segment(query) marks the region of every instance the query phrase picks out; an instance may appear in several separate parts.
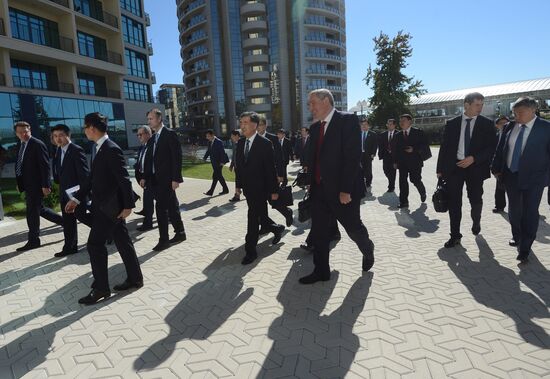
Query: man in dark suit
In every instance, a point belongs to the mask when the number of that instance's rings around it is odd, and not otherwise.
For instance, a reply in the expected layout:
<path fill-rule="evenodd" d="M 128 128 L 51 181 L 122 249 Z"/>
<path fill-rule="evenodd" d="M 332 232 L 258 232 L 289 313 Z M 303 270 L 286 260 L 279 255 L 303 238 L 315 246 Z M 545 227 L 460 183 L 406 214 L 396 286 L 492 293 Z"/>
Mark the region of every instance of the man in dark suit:
<path fill-rule="evenodd" d="M 297 159 L 300 161 L 300 165 L 303 167 L 307 158 L 307 150 L 309 146 L 309 127 L 301 127 L 301 136 L 296 141 L 294 148 L 295 160 Z"/>
<path fill-rule="evenodd" d="M 372 171 L 372 162 L 376 154 L 378 147 L 378 141 L 377 134 L 374 132 L 369 130 L 369 123 L 367 117 L 361 117 L 361 147 L 362 151 L 361 156 L 361 164 L 365 183 L 365 187 L 366 191 L 371 191 L 372 182 L 373 178 Z"/>
<path fill-rule="evenodd" d="M 67 125 L 62 124 L 58 124 L 51 129 L 53 141 L 58 147 L 53 164 L 53 173 L 54 181 L 59 184 L 59 199 L 61 207 L 63 223 L 64 241 L 64 245 L 62 251 L 54 254 L 55 257 L 61 257 L 78 252 L 77 219 L 91 227 L 91 220 L 89 216 L 86 212 L 86 206 L 78 207 L 74 213 L 69 213 L 65 212 L 65 207 L 70 198 L 66 191 L 76 186 L 83 187 L 88 181 L 89 172 L 87 160 L 83 149 L 79 146 L 71 142 L 70 138 L 71 134 L 70 129 Z"/>
<path fill-rule="evenodd" d="M 279 129 L 277 133 L 278 142 L 281 148 L 282 164 L 282 168 L 283 178 L 282 185 L 286 186 L 288 182 L 287 169 L 288 164 L 289 164 L 293 157 L 293 150 L 292 145 L 290 141 L 286 136 L 284 129 Z"/>
<path fill-rule="evenodd" d="M 409 206 L 408 198 L 409 190 L 408 177 L 418 191 L 422 202 L 426 202 L 426 190 L 421 177 L 423 161 L 431 156 L 428 140 L 425 136 L 424 132 L 420 129 L 412 127 L 412 116 L 408 114 L 400 115 L 400 123 L 401 131 L 395 136 L 395 140 L 393 152 L 395 168 L 399 170 L 399 197 L 400 203 L 399 208 L 405 208 Z"/>
<path fill-rule="evenodd" d="M 245 240 L 245 256 L 242 261 L 243 266 L 252 263 L 257 257 L 256 247 L 259 235 L 259 225 L 267 219 L 267 203 L 268 199 L 275 201 L 278 197 L 277 188 L 278 188 L 273 145 L 270 141 L 257 133 L 257 127 L 260 121 L 259 115 L 254 112 L 244 112 L 240 117 L 241 132 L 245 138 L 239 140 L 236 153 L 236 184 L 238 188 L 242 188 L 247 201 L 248 213 L 247 232 Z M 276 244 L 280 241 L 284 226 L 272 223 L 263 225 L 263 228 L 275 235 L 272 243 Z"/>
<path fill-rule="evenodd" d="M 336 219 L 343 226 L 349 236 L 357 245 L 363 255 L 362 268 L 366 272 L 374 265 L 374 244 L 369 238 L 369 234 L 360 217 L 360 200 L 363 187 L 360 170 L 361 148 L 360 143 L 361 133 L 357 116 L 335 110 L 333 96 L 328 89 L 320 89 L 310 92 L 308 99 L 309 108 L 314 120 L 319 120 L 311 126 L 311 146 L 307 165 L 311 178 L 310 190 L 312 202 L 311 210 L 312 220 L 312 235 L 314 250 L 314 272 L 300 279 L 300 283 L 309 284 L 330 279 L 329 253 L 329 244 L 332 236 L 331 232 Z"/>
<path fill-rule="evenodd" d="M 239 130 L 233 130 L 230 137 L 232 144 L 232 156 L 231 161 L 229 167 L 229 171 L 231 172 L 235 169 L 236 159 L 236 150 L 238 142 L 241 137 Z M 235 191 L 234 196 L 228 201 L 232 202 L 235 202 L 240 201 L 241 189 L 235 186 Z"/>
<path fill-rule="evenodd" d="M 40 216 L 51 222 L 59 225 L 63 225 L 63 217 L 49 208 L 43 206 L 43 198 L 49 195 L 51 191 L 50 169 L 48 151 L 47 147 L 43 142 L 36 138 L 32 137 L 30 125 L 24 121 L 20 121 L 14 124 L 14 131 L 19 140 L 16 149 L 16 156 L 17 158 L 15 168 L 17 187 L 20 192 L 25 192 L 26 214 L 27 223 L 29 230 L 26 244 L 16 249 L 16 251 L 25 251 L 37 248 L 41 245 L 39 237 L 40 223 Z"/>
<path fill-rule="evenodd" d="M 388 188 L 387 192 L 393 192 L 395 188 L 395 183 L 396 171 L 393 160 L 392 151 L 393 139 L 397 132 L 395 131 L 396 125 L 396 121 L 393 119 L 388 119 L 387 124 L 387 131 L 383 133 L 378 136 L 379 147 L 378 152 L 379 159 L 383 161 L 383 169 L 384 173 L 388 180 Z"/>
<path fill-rule="evenodd" d="M 135 205 L 134 200 L 134 195 L 122 151 L 118 145 L 109 139 L 106 133 L 108 119 L 98 112 L 85 115 L 84 130 L 87 138 L 95 143 L 94 147 L 96 152 L 91 168 L 91 173 L 87 183 L 74 194 L 74 198 L 68 201 L 65 208 L 66 213 L 74 213 L 77 206 L 85 206 L 85 201 L 91 194 L 92 204 L 92 223 L 87 245 L 94 279 L 90 293 L 79 300 L 79 303 L 88 305 L 110 296 L 110 289 L 108 275 L 108 254 L 105 244 L 111 235 L 126 267 L 127 279 L 113 288 L 118 291 L 143 287 L 143 277 L 135 249 L 127 229 L 125 220 L 130 214 Z"/>
<path fill-rule="evenodd" d="M 533 98 L 525 97 L 517 100 L 512 107 L 516 119 L 506 126 L 502 137 L 499 142 L 493 161 L 491 169 L 495 175 L 503 180 L 508 198 L 508 207 L 513 239 L 508 242 L 512 246 L 517 246 L 518 254 L 517 259 L 522 262 L 526 262 L 537 233 L 539 222 L 539 208 L 544 189 L 548 184 L 548 173 L 550 169 L 550 122 L 536 116 L 537 102 Z"/>
<path fill-rule="evenodd" d="M 450 224 L 450 238 L 444 245 L 447 249 L 459 244 L 461 239 L 460 226 L 462 215 L 462 193 L 465 182 L 471 207 L 471 216 L 473 223 L 471 230 L 474 235 L 479 235 L 481 228 L 480 223 L 482 208 L 483 181 L 490 177 L 489 166 L 495 150 L 497 139 L 492 120 L 480 115 L 483 107 L 484 98 L 482 94 L 475 92 L 467 95 L 464 100 L 464 113 L 460 116 L 447 121 L 437 163 L 437 176 L 443 178 L 447 184 Z"/>
<path fill-rule="evenodd" d="M 494 193 L 495 203 L 495 208 L 493 209 L 493 213 L 499 213 L 503 211 L 506 206 L 506 193 L 504 184 L 502 180 L 496 177 L 495 195 Z M 507 116 L 499 116 L 495 121 L 495 126 L 497 130 L 497 138 L 499 142 L 504 130 L 504 126 L 510 121 Z"/>
<path fill-rule="evenodd" d="M 172 244 L 176 244 L 186 240 L 186 235 L 179 208 L 179 203 L 175 191 L 183 181 L 181 172 L 182 162 L 181 146 L 175 132 L 165 127 L 162 121 L 162 112 L 155 108 L 147 113 L 148 124 L 155 133 L 148 142 L 145 160 L 145 177 L 140 184 L 151 186 L 156 206 L 156 214 L 160 237 L 158 243 L 152 250 L 161 251 L 168 248 Z M 168 228 L 169 220 L 175 231 L 175 236 L 169 240 Z"/>
<path fill-rule="evenodd" d="M 203 158 L 206 161 L 209 156 L 213 170 L 212 181 L 210 189 L 204 194 L 211 197 L 218 182 L 219 181 L 222 187 L 222 191 L 219 195 L 230 193 L 222 172 L 223 167 L 229 160 L 223 146 L 223 142 L 218 138 L 215 135 L 213 130 L 207 130 L 206 135 L 208 141 L 208 148 Z"/>
<path fill-rule="evenodd" d="M 138 183 L 141 183 L 141 180 L 145 178 L 145 158 L 147 150 L 147 144 L 152 135 L 151 127 L 144 125 L 138 128 L 137 133 L 137 137 L 141 144 L 140 148 L 138 152 L 137 160 L 134 166 L 135 173 L 135 177 Z M 146 185 L 143 188 L 143 210 L 134 213 L 144 216 L 142 224 L 136 228 L 139 231 L 147 231 L 153 229 L 153 221 L 154 203 L 152 190 L 151 186 Z"/>

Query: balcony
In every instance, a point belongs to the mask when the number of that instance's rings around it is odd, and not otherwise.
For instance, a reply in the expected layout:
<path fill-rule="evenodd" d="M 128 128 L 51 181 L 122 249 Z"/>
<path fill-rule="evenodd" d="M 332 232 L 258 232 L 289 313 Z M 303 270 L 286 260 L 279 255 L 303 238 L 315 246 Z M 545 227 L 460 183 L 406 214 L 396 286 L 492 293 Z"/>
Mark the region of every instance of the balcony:
<path fill-rule="evenodd" d="M 243 5 L 242 5 L 240 9 L 241 14 L 242 16 L 251 15 L 255 15 L 263 13 L 267 12 L 266 11 L 266 7 L 264 3 L 247 3 Z"/>
<path fill-rule="evenodd" d="M 249 55 L 244 57 L 243 61 L 245 65 L 254 64 L 265 64 L 269 63 L 269 56 L 266 54 L 260 54 L 256 55 Z"/>
<path fill-rule="evenodd" d="M 74 53 L 75 51 L 74 47 L 73 40 L 69 38 L 61 36 L 59 36 L 59 48 L 67 52 Z"/>
<path fill-rule="evenodd" d="M 89 17 L 106 24 L 116 29 L 119 29 L 118 22 L 118 18 L 114 15 L 108 12 L 101 10 L 94 12 L 87 12 L 83 9 L 80 8 L 77 4 L 73 2 L 74 7 L 75 11 L 85 16 Z"/>
<path fill-rule="evenodd" d="M 151 42 L 147 42 L 147 50 L 149 55 L 154 55 L 154 52 L 153 47 Z"/>
<path fill-rule="evenodd" d="M 69 1 L 67 0 L 49 0 L 59 5 L 63 6 L 67 8 L 69 8 Z"/>
<path fill-rule="evenodd" d="M 190 63 L 194 60 L 207 55 L 209 52 L 208 48 L 204 50 L 201 50 L 188 55 L 186 58 L 184 55 L 184 62 L 186 63 Z"/>
<path fill-rule="evenodd" d="M 152 82 L 152 84 L 156 84 L 156 76 L 154 72 L 151 72 L 150 77 L 150 78 Z"/>
<path fill-rule="evenodd" d="M 151 22 L 149 13 L 146 12 L 144 13 L 145 23 L 147 27 L 151 26 Z"/>
<path fill-rule="evenodd" d="M 196 10 L 206 5 L 206 1 L 204 0 L 196 0 L 191 3 L 184 9 L 180 12 L 179 10 L 178 13 L 178 17 L 185 18 L 192 14 Z"/>
<path fill-rule="evenodd" d="M 188 22 L 186 25 L 184 25 L 183 33 L 188 33 L 196 27 L 206 22 L 207 21 L 206 18 L 202 14 L 199 18 L 193 21 Z"/>
<path fill-rule="evenodd" d="M 249 32 L 259 30 L 265 30 L 267 29 L 267 25 L 266 21 L 262 20 L 257 20 L 259 21 L 251 21 L 243 23 L 241 27 L 241 31 L 244 33 L 245 32 Z"/>
<path fill-rule="evenodd" d="M 267 47 L 268 43 L 267 38 L 263 37 L 258 37 L 260 38 L 249 38 L 242 41 L 242 47 L 245 49 L 256 47 Z"/>
<path fill-rule="evenodd" d="M 309 68 L 307 69 L 306 70 L 306 74 L 311 75 L 333 76 L 339 77 L 343 77 L 347 76 L 345 71 L 334 70 L 330 70 L 314 68 Z"/>
<path fill-rule="evenodd" d="M 119 65 L 122 65 L 123 63 L 122 59 L 122 55 L 118 53 L 111 51 L 107 51 L 107 62 Z"/>
<path fill-rule="evenodd" d="M 210 80 L 204 80 L 202 81 L 195 82 L 191 81 L 192 82 L 187 85 L 187 91 L 191 91 L 193 89 L 197 89 L 208 86 L 211 84 Z"/>
<path fill-rule="evenodd" d="M 1 17 L 0 19 L 0 35 L 4 35 L 5 37 L 6 33 L 5 32 L 4 21 Z"/>
<path fill-rule="evenodd" d="M 246 81 L 257 80 L 268 80 L 270 77 L 270 72 L 268 71 L 259 71 L 255 72 L 245 72 L 244 74 L 244 78 Z"/>
<path fill-rule="evenodd" d="M 17 88 L 25 88 L 37 90 L 49 91 L 69 93 L 74 93 L 74 88 L 73 84 L 69 83 L 59 82 L 52 83 L 47 80 L 32 79 L 28 77 L 24 77 L 13 75 L 13 86 Z M 53 84 L 53 86 L 49 88 L 49 84 Z"/>
<path fill-rule="evenodd" d="M 320 10 L 333 14 L 340 16 L 340 13 L 339 9 L 325 5 L 325 4 L 315 1 L 308 1 L 307 6 L 308 8 L 312 8 L 318 10 Z"/>
<path fill-rule="evenodd" d="M 121 92 L 117 90 L 112 90 L 108 89 L 107 92 L 107 96 L 105 97 L 120 99 L 121 97 Z"/>
<path fill-rule="evenodd" d="M 306 58 L 322 60 L 326 60 L 343 61 L 344 57 L 338 55 L 330 54 L 323 54 L 311 52 L 306 52 L 305 56 Z"/>
<path fill-rule="evenodd" d="M 6 86 L 6 82 L 5 75 L 1 73 L 0 74 L 0 86 Z"/>
<path fill-rule="evenodd" d="M 312 91 L 320 88 L 324 88 L 334 92 L 343 92 L 344 90 L 342 86 L 334 85 L 327 85 L 325 84 L 321 86 L 307 85 L 307 91 Z"/>
<path fill-rule="evenodd" d="M 312 25 L 316 27 L 321 27 L 329 29 L 336 30 L 341 32 L 345 32 L 345 28 L 333 23 L 324 22 L 314 18 L 309 18 L 304 21 L 305 26 L 306 25 Z"/>
<path fill-rule="evenodd" d="M 344 48 L 345 48 L 345 43 L 341 41 L 333 39 L 323 37 L 319 37 L 314 35 L 306 35 L 305 37 L 305 41 L 306 41 L 325 44 L 334 45 Z"/>

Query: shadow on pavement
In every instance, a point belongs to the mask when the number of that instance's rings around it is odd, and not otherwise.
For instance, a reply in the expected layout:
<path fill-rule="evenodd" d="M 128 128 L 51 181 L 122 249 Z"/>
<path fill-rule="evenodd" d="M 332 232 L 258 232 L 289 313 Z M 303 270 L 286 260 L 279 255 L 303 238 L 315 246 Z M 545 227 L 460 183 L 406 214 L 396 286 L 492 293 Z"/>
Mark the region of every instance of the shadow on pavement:
<path fill-rule="evenodd" d="M 409 210 L 403 210 L 399 212 L 395 212 L 395 215 L 398 225 L 406 229 L 405 236 L 412 238 L 417 238 L 421 236 L 421 233 L 435 233 L 439 228 L 440 219 L 430 220 L 426 214 L 427 204 L 422 203 L 421 206 L 411 213 Z"/>

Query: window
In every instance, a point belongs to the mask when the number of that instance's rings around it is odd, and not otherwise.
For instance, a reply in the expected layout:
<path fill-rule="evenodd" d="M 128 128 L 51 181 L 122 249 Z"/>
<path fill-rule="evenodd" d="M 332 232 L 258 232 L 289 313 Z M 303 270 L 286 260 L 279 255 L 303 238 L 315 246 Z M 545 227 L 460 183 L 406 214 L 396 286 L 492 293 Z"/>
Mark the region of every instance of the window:
<path fill-rule="evenodd" d="M 252 97 L 254 98 L 250 98 L 250 104 L 267 104 L 268 102 L 266 98 L 264 97 Z"/>
<path fill-rule="evenodd" d="M 251 83 L 250 88 L 266 88 L 268 87 L 268 83 L 264 81 L 255 81 Z"/>
<path fill-rule="evenodd" d="M 144 48 L 145 46 L 144 39 L 144 35 L 143 24 L 132 19 L 122 15 L 122 27 L 124 39 L 125 42 Z"/>
<path fill-rule="evenodd" d="M 267 67 L 262 65 L 257 65 L 255 66 L 251 66 L 249 69 L 250 72 L 258 72 L 267 71 Z"/>
<path fill-rule="evenodd" d="M 139 53 L 129 49 L 125 49 L 126 62 L 127 66 L 127 71 L 128 75 L 144 78 L 148 78 L 148 72 L 146 63 L 147 59 L 145 55 Z"/>
<path fill-rule="evenodd" d="M 36 16 L 27 13 L 10 7 L 9 13 L 10 15 L 10 21 L 12 32 L 12 37 L 14 38 L 23 40 L 42 45 L 59 48 L 59 39 L 58 24 L 52 21 Z"/>
<path fill-rule="evenodd" d="M 106 41 L 102 39 L 86 33 L 79 31 L 77 32 L 78 38 L 78 43 L 80 55 L 86 56 L 107 61 L 107 52 Z"/>
<path fill-rule="evenodd" d="M 90 17 L 103 21 L 103 10 L 101 2 L 94 0 L 74 0 L 74 5 L 75 11 Z"/>
<path fill-rule="evenodd" d="M 145 84 L 124 80 L 124 94 L 126 99 L 146 102 L 150 102 L 150 96 L 149 85 Z"/>
<path fill-rule="evenodd" d="M 80 94 L 86 95 L 107 96 L 106 81 L 104 77 L 88 74 L 87 73 L 77 72 Z"/>
<path fill-rule="evenodd" d="M 55 67 L 53 67 L 25 62 L 17 60 L 11 60 L 11 70 L 14 87 L 39 89 L 50 90 L 58 90 L 57 75 Z"/>
<path fill-rule="evenodd" d="M 140 0 L 121 0 L 120 3 L 122 8 L 130 12 L 139 17 L 142 17 L 142 13 Z"/>

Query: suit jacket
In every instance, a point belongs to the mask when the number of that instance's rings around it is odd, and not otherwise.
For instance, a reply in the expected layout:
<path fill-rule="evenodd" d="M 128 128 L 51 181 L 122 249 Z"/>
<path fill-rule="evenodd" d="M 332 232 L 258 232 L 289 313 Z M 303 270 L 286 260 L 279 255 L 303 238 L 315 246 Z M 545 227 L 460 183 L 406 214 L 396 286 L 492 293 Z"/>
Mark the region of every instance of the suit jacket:
<path fill-rule="evenodd" d="M 285 171 L 283 165 L 283 155 L 281 147 L 278 139 L 276 135 L 271 133 L 266 132 L 264 136 L 266 138 L 272 143 L 274 151 L 275 157 L 274 155 L 276 171 L 278 177 L 283 177 Z"/>
<path fill-rule="evenodd" d="M 146 154 L 146 152 L 147 144 L 140 146 L 140 148 L 137 155 L 136 163 L 134 164 L 135 176 L 136 180 L 140 183 L 141 179 L 145 179 L 145 164 L 142 171 L 140 161 L 142 158 L 145 163 L 145 158 L 144 154 Z"/>
<path fill-rule="evenodd" d="M 388 159 L 393 160 L 392 153 L 391 155 L 392 147 L 395 142 L 395 138 L 398 131 L 394 130 L 392 139 L 391 144 L 388 140 L 388 136 L 389 132 L 387 130 L 379 135 L 378 136 L 379 147 L 378 150 L 378 155 L 380 160 Z"/>
<path fill-rule="evenodd" d="M 182 156 L 181 145 L 175 132 L 165 127 L 163 127 L 155 148 L 154 148 L 156 132 L 149 140 L 147 144 L 147 151 L 145 159 L 145 180 L 153 180 L 158 184 L 164 186 L 171 184 L 172 181 L 180 183 L 183 182 L 181 171 L 182 167 Z"/>
<path fill-rule="evenodd" d="M 537 186 L 548 186 L 548 175 L 550 168 L 550 122 L 540 118 L 537 118 L 528 137 L 527 141 L 520 159 L 518 175 L 518 184 L 520 189 L 525 189 Z M 504 127 L 504 131 L 498 145 L 492 162 L 491 169 L 494 173 L 500 173 L 505 176 L 510 172 L 507 169 L 507 158 L 509 150 L 508 142 L 510 137 L 511 132 L 515 125 L 515 122 L 510 122 Z"/>
<path fill-rule="evenodd" d="M 469 151 L 469 155 L 474 156 L 474 162 L 470 167 L 473 175 L 482 180 L 490 177 L 490 171 L 489 167 L 496 148 L 497 140 L 493 123 L 490 119 L 480 115 L 476 118 L 470 142 Z M 443 140 L 440 149 L 437 164 L 437 173 L 442 173 L 443 177 L 450 175 L 456 168 L 458 146 L 460 138 L 462 115 L 447 121 L 444 130 Z"/>
<path fill-rule="evenodd" d="M 50 170 L 48 149 L 42 141 L 32 136 L 27 143 L 24 153 L 21 172 L 21 176 L 16 176 L 17 185 L 20 192 L 35 193 L 42 193 L 41 188 L 51 188 Z M 21 142 L 19 141 L 16 148 L 16 161 L 21 147 Z"/>
<path fill-rule="evenodd" d="M 58 148 L 54 159 L 53 172 L 54 181 L 59 184 L 60 198 L 60 203 L 65 204 L 69 199 L 66 193 L 66 190 L 77 185 L 83 187 L 87 182 L 89 174 L 89 170 L 86 156 L 83 149 L 79 146 L 73 143 L 69 143 L 67 149 L 61 165 L 61 148 Z"/>
<path fill-rule="evenodd" d="M 224 164 L 228 162 L 228 158 L 223 146 L 223 142 L 218 138 L 214 137 L 213 141 L 209 142 L 207 150 L 203 158 L 205 161 L 209 156 L 211 161 L 212 166 L 219 166 L 220 164 Z"/>
<path fill-rule="evenodd" d="M 364 154 L 370 158 L 371 156 L 375 156 L 378 149 L 378 137 L 376 133 L 370 130 L 369 129 L 366 139 L 362 141 L 364 152 Z M 361 131 L 361 139 L 363 135 Z"/>
<path fill-rule="evenodd" d="M 134 196 L 128 172 L 125 167 L 125 160 L 121 149 L 116 143 L 109 139 L 106 139 L 97 152 L 91 166 L 91 172 L 85 183 L 74 196 L 82 205 L 86 198 L 91 192 L 92 207 L 99 207 L 103 204 L 107 204 L 112 203 L 113 197 L 116 197 L 119 209 L 130 209 L 135 207 Z"/>
<path fill-rule="evenodd" d="M 394 147 L 392 151 L 392 155 L 395 163 L 402 167 L 402 166 L 413 167 L 423 167 L 423 161 L 431 156 L 429 144 L 424 132 L 420 129 L 411 127 L 409 130 L 409 134 L 405 142 L 405 136 L 403 131 L 398 132 L 394 137 Z M 404 151 L 407 146 L 411 146 L 413 150 L 412 154 Z"/>
<path fill-rule="evenodd" d="M 301 137 L 296 140 L 296 141 L 294 149 L 295 155 L 299 158 L 300 162 L 301 165 L 304 166 L 306 162 L 308 154 L 308 150 L 310 145 L 310 137 L 307 138 L 305 144 L 302 144 L 303 138 Z"/>
<path fill-rule="evenodd" d="M 320 165 L 321 179 L 326 193 L 331 197 L 338 198 L 340 192 L 349 193 L 357 196 L 362 190 L 360 165 L 361 153 L 361 132 L 358 119 L 356 115 L 335 110 L 332 118 L 326 129 L 320 154 Z M 311 140 L 308 155 L 308 171 L 312 176 L 312 187 L 315 187 L 314 172 L 317 163 L 316 158 L 316 153 L 320 132 L 321 121 L 317 121 L 310 127 L 310 136 Z"/>
<path fill-rule="evenodd" d="M 247 198 L 256 199 L 268 199 L 272 193 L 278 193 L 278 186 L 275 165 L 275 161 L 273 144 L 267 139 L 257 134 L 250 148 L 248 158 L 245 162 L 244 151 L 246 138 L 241 138 L 238 142 L 236 153 L 236 164 L 235 168 L 236 178 L 236 187 L 242 189 Z"/>
<path fill-rule="evenodd" d="M 289 139 L 287 138 L 283 138 L 283 143 L 281 147 L 282 161 L 283 166 L 287 166 L 292 158 L 293 150 L 292 145 Z M 281 145 L 281 143 L 279 139 L 277 144 Z"/>

